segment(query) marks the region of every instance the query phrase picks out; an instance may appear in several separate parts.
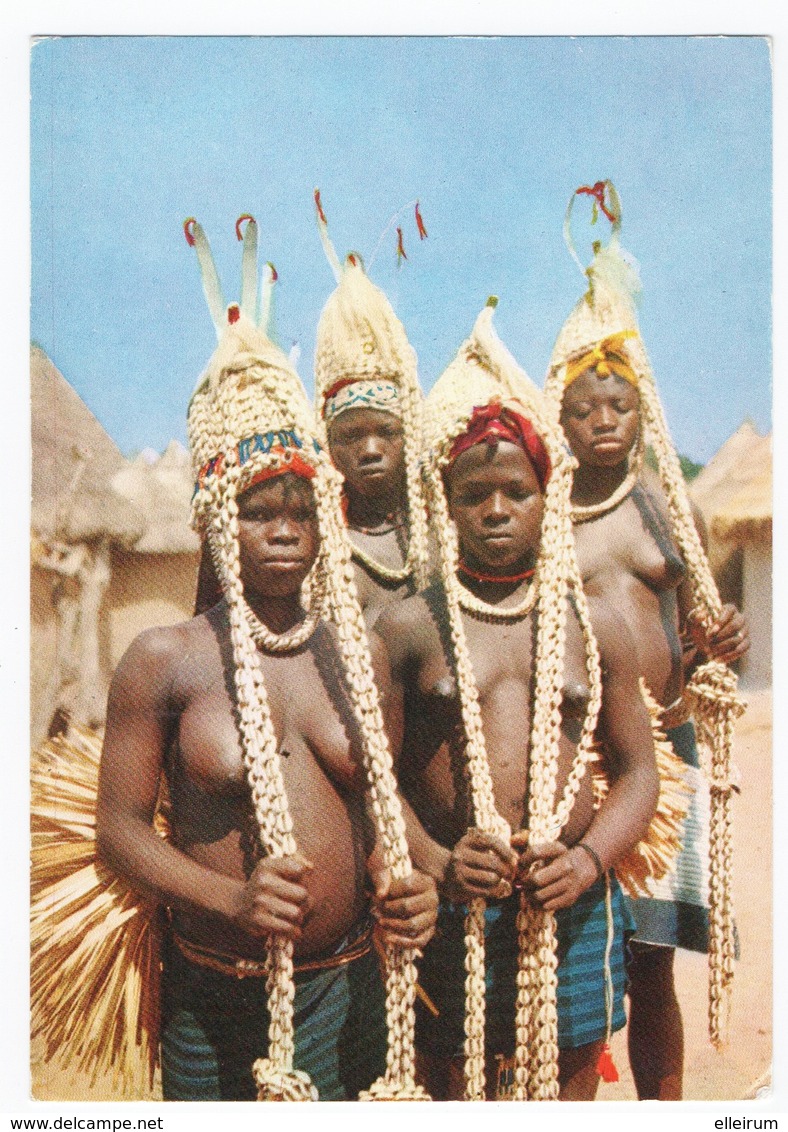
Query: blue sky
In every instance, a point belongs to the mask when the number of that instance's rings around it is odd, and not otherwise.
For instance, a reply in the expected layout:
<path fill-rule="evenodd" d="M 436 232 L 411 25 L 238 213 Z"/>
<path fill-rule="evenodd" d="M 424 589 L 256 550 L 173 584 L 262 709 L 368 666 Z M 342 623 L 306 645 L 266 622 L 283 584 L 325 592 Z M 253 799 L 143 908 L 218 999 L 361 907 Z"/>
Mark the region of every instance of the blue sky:
<path fill-rule="evenodd" d="M 239 297 L 240 251 L 232 229 L 237 215 L 252 211 L 260 224 L 262 254 L 278 267 L 277 330 L 282 345 L 301 345 L 300 373 L 311 391 L 315 325 L 334 283 L 313 222 L 312 189 L 319 184 L 337 250 L 358 249 L 368 260 L 392 212 L 419 197 L 430 239 L 419 244 L 410 215 L 404 222 L 408 262 L 398 271 L 391 233 L 370 272 L 391 297 L 419 355 L 422 384 L 428 390 L 455 351 L 489 292 L 501 296 L 496 318 L 500 336 L 540 385 L 555 335 L 584 286 L 560 236 L 566 201 L 574 188 L 609 176 L 620 191 L 624 214 L 622 241 L 642 265 L 641 325 L 677 446 L 704 462 L 746 416 L 762 431 L 770 428 L 771 162 L 770 60 L 766 40 L 754 38 L 248 38 L 86 37 L 45 40 L 32 51 L 32 337 L 42 345 L 125 453 L 185 437 L 186 400 L 215 343 L 194 254 L 182 238 L 181 221 L 195 214 L 208 232 L 228 299 Z M 578 246 L 587 248 L 594 232 L 579 215 Z"/>

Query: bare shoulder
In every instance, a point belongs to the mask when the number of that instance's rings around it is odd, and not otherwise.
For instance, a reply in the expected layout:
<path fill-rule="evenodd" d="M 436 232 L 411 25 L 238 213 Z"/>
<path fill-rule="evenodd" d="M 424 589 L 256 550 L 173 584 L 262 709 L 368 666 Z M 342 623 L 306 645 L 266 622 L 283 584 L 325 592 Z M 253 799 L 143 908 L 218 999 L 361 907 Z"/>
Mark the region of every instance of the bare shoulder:
<path fill-rule="evenodd" d="M 130 645 L 121 663 L 125 662 L 127 658 L 152 661 L 157 664 L 166 663 L 171 658 L 180 655 L 184 648 L 191 649 L 206 640 L 211 631 L 206 614 L 202 614 L 194 618 L 168 626 L 155 627 L 142 631 Z"/>
<path fill-rule="evenodd" d="M 667 500 L 661 480 L 658 473 L 652 468 L 646 465 L 642 469 L 638 482 L 639 486 L 649 497 L 654 502 L 663 510 L 667 512 L 668 506 Z"/>
<path fill-rule="evenodd" d="M 652 502 L 659 510 L 665 519 L 670 523 L 670 510 L 667 497 L 661 481 L 657 473 L 649 467 L 644 467 L 639 480 L 639 484 Z M 707 539 L 707 532 L 705 520 L 702 512 L 692 497 L 688 496 L 690 508 L 694 524 L 700 536 L 702 544 L 706 547 Z"/>
<path fill-rule="evenodd" d="M 214 637 L 207 614 L 202 614 L 190 620 L 165 627 L 156 627 L 145 630 L 136 637 L 126 651 L 116 669 L 112 682 L 110 696 L 116 696 L 127 690 L 138 694 L 143 685 L 148 689 L 148 695 L 155 698 L 172 685 L 186 658 L 207 648 Z"/>

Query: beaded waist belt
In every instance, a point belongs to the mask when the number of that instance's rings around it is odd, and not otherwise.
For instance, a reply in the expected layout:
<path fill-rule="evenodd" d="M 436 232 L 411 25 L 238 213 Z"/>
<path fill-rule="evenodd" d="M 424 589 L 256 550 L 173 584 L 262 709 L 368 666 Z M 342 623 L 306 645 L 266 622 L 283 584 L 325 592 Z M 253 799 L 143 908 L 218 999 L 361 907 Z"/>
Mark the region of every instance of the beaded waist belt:
<path fill-rule="evenodd" d="M 188 960 L 196 964 L 239 979 L 250 977 L 265 977 L 269 974 L 267 961 L 241 957 L 186 940 L 173 929 L 172 938 L 182 955 Z M 372 947 L 373 925 L 365 922 L 359 935 L 336 953 L 319 959 L 310 960 L 300 964 L 294 964 L 294 974 L 331 969 L 342 966 L 369 953 Z"/>

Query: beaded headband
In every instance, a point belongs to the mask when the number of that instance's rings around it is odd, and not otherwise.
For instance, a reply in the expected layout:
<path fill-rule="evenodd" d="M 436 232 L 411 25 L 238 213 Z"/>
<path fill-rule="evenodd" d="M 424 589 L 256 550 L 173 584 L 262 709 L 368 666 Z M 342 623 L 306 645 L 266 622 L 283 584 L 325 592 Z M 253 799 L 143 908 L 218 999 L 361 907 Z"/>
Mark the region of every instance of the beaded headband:
<path fill-rule="evenodd" d="M 326 394 L 323 406 L 323 415 L 327 425 L 342 413 L 352 409 L 370 409 L 389 413 L 402 418 L 402 406 L 398 386 L 391 381 L 351 381 L 340 383 Z"/>

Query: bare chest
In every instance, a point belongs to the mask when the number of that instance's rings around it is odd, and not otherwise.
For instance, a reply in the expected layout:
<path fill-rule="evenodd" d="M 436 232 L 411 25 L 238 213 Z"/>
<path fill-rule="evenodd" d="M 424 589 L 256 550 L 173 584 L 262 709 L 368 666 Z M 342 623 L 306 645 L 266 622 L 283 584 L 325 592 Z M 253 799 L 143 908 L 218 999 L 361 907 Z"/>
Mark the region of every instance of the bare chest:
<path fill-rule="evenodd" d="M 372 534 L 352 528 L 348 530 L 355 557 L 360 561 L 370 560 L 372 564 L 380 564 L 384 569 L 399 570 L 404 566 L 408 548 L 407 530 L 403 525 L 383 534 Z"/>
<path fill-rule="evenodd" d="M 464 616 L 471 694 L 477 692 L 485 754 L 491 777 L 496 808 L 513 829 L 527 823 L 528 781 L 535 681 L 536 627 L 533 617 L 517 622 L 492 624 Z M 467 771 L 466 722 L 463 718 L 460 688 L 462 664 L 447 662 L 443 648 L 435 648 L 421 668 L 418 682 L 420 727 L 413 727 L 413 743 L 406 749 L 410 767 L 402 786 L 424 823 L 443 844 L 452 845 L 475 816 Z M 562 734 L 559 744 L 559 779 L 567 773 L 587 710 L 590 693 L 580 630 L 573 616 L 568 617 L 562 677 Z"/>
<path fill-rule="evenodd" d="M 399 577 L 405 565 L 407 554 L 407 543 L 405 529 L 398 529 L 381 536 L 370 536 L 354 530 L 350 531 L 356 582 L 360 602 L 368 625 L 372 626 L 383 608 L 395 601 L 401 600 L 415 592 L 412 579 Z"/>
<path fill-rule="evenodd" d="M 351 787 L 358 781 L 359 767 L 351 709 L 341 679 L 341 670 L 334 657 L 322 657 L 309 651 L 294 656 L 262 658 L 262 669 L 269 717 L 276 741 L 286 785 L 296 787 L 307 776 L 328 778 L 339 787 Z M 177 758 L 181 774 L 202 791 L 224 796 L 246 795 L 248 778 L 241 738 L 242 722 L 237 703 L 234 665 L 220 662 L 218 657 L 181 691 L 183 705 L 177 727 Z"/>
<path fill-rule="evenodd" d="M 536 622 L 533 616 L 520 621 L 491 623 L 479 620 L 466 614 L 463 618 L 470 665 L 485 727 L 506 732 L 509 736 L 527 734 L 535 676 Z M 430 654 L 419 675 L 419 691 L 428 711 L 430 705 L 447 717 L 461 712 L 456 663 L 449 666 L 444 649 L 436 647 Z M 573 619 L 569 617 L 566 634 L 563 679 L 563 712 L 567 716 L 583 715 L 588 701 L 589 690 L 580 632 Z"/>
<path fill-rule="evenodd" d="M 634 577 L 653 590 L 666 590 L 676 588 L 685 576 L 685 567 L 671 534 L 665 507 L 653 494 L 636 487 L 629 497 L 616 509 L 596 519 L 576 524 L 574 530 L 577 555 L 582 576 L 586 582 L 607 572 Z"/>

